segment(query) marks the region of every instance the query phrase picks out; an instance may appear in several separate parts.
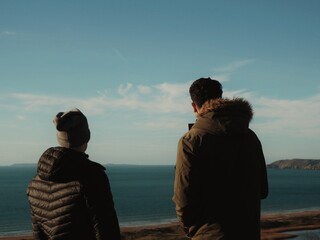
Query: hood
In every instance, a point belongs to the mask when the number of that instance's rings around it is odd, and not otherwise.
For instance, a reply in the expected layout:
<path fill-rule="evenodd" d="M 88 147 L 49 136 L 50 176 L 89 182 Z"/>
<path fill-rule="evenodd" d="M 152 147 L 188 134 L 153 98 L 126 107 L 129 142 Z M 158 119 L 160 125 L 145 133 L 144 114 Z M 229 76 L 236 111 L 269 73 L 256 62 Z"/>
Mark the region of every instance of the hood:
<path fill-rule="evenodd" d="M 55 148 L 50 148 L 43 153 L 39 160 L 38 165 L 38 170 L 37 168 L 38 175 L 42 180 L 63 182 L 78 179 L 83 173 L 86 169 L 87 163 L 89 162 L 88 157 L 85 153 L 79 152 L 68 148 L 58 147 L 53 147 Z"/>
<path fill-rule="evenodd" d="M 241 98 L 230 99 L 222 98 L 206 101 L 201 108 L 199 112 L 197 123 L 196 122 L 195 126 L 201 128 L 201 126 L 207 129 L 207 130 L 227 134 L 237 134 L 246 132 L 248 130 L 250 121 L 252 120 L 253 114 L 252 108 L 249 102 Z"/>

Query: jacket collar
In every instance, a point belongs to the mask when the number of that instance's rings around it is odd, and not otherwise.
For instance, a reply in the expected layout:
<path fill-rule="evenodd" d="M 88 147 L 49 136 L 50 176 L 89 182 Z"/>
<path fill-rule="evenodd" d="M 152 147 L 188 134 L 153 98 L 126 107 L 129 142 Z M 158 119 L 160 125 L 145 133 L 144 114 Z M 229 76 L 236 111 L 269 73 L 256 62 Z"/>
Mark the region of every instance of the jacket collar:
<path fill-rule="evenodd" d="M 252 120 L 253 114 L 252 108 L 249 102 L 241 98 L 228 99 L 226 98 L 221 98 L 210 100 L 204 103 L 199 112 L 197 121 L 194 127 L 200 129 L 216 134 L 220 133 L 229 134 L 235 134 L 242 133 L 248 129 L 250 121 Z"/>

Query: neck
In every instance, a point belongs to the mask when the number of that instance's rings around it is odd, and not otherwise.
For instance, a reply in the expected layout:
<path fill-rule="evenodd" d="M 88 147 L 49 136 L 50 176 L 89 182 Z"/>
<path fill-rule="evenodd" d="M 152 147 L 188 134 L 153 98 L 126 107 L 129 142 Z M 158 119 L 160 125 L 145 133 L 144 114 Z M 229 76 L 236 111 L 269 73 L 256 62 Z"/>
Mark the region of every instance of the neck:
<path fill-rule="evenodd" d="M 70 148 L 76 151 L 83 152 L 84 153 L 86 151 L 87 147 L 87 143 L 84 144 L 76 147 L 74 147 Z"/>

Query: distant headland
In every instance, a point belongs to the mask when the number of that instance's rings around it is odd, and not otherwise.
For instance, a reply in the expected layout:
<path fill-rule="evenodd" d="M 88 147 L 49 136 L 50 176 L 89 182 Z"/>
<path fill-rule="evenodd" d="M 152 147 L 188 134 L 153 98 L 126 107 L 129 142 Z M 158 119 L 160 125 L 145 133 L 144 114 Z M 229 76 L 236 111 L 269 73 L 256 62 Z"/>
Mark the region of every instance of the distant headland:
<path fill-rule="evenodd" d="M 320 159 L 285 159 L 281 160 L 278 160 L 266 165 L 268 168 L 279 169 L 293 169 L 314 170 L 320 170 Z M 11 167 L 31 167 L 35 168 L 37 167 L 37 163 L 18 163 L 8 166 Z M 149 165 L 145 165 L 125 164 L 114 164 L 108 163 L 110 164 L 104 164 L 105 167 L 119 166 L 132 167 L 138 167 L 149 166 Z M 163 165 L 158 165 L 161 166 Z"/>
<path fill-rule="evenodd" d="M 294 169 L 313 170 L 320 170 L 320 159 L 285 159 L 283 160 L 279 160 L 267 165 L 268 168 L 283 169 Z"/>

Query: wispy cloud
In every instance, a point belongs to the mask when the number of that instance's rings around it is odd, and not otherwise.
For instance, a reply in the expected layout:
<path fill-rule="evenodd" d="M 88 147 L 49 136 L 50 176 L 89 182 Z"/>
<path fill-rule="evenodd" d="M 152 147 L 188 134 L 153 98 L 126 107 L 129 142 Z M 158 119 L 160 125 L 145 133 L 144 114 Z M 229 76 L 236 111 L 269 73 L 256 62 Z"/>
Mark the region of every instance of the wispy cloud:
<path fill-rule="evenodd" d="M 132 89 L 133 84 L 129 83 L 128 83 L 124 86 L 125 85 L 120 85 L 119 89 L 118 87 L 118 92 L 121 96 L 125 96 L 128 95 L 128 94 L 130 90 L 131 89 Z"/>
<path fill-rule="evenodd" d="M 254 63 L 256 61 L 253 59 L 243 59 L 245 60 L 240 60 L 232 62 L 224 66 L 218 67 L 213 68 L 214 74 L 212 77 L 222 82 L 228 81 L 230 80 L 230 76 L 237 70 L 241 68 Z"/>
<path fill-rule="evenodd" d="M 216 68 L 214 70 L 218 72 L 227 72 L 229 73 L 239 69 L 250 64 L 254 63 L 256 61 L 253 59 L 244 59 L 246 60 L 241 60 L 232 62 L 229 64 L 228 65 Z"/>
<path fill-rule="evenodd" d="M 174 84 L 164 83 L 157 85 L 148 86 L 144 85 L 140 85 L 136 86 L 130 83 L 118 86 L 117 95 L 109 91 L 99 91 L 97 96 L 89 97 L 85 99 L 83 98 L 73 98 L 61 96 L 47 95 L 41 95 L 25 93 L 15 93 L 10 96 L 14 100 L 18 101 L 18 105 L 27 111 L 39 111 L 45 109 L 49 110 L 60 106 L 64 107 L 69 106 L 76 106 L 87 110 L 91 114 L 98 114 L 102 113 L 108 109 L 113 108 L 120 110 L 137 110 L 149 112 L 172 112 L 182 113 L 186 112 L 185 108 L 180 107 L 190 100 L 187 99 L 187 90 L 188 84 Z"/>
<path fill-rule="evenodd" d="M 116 55 L 122 62 L 127 63 L 128 61 L 126 57 L 121 53 L 119 49 L 113 47 L 111 48 L 112 50 Z"/>
<path fill-rule="evenodd" d="M 320 121 L 319 123 L 320 115 L 320 95 L 318 94 L 307 98 L 298 100 L 278 99 L 272 99 L 263 97 L 256 99 L 256 116 L 267 120 L 263 123 L 259 123 L 258 126 L 263 132 L 269 132 L 280 133 L 295 137 L 300 136 L 320 136 Z"/>
<path fill-rule="evenodd" d="M 125 85 L 121 85 L 118 89 L 118 96 L 112 97 L 106 94 L 103 101 L 111 103 L 112 106 L 118 109 L 122 109 L 127 108 L 134 110 L 138 110 L 147 112 L 152 113 L 167 113 L 171 112 L 180 113 L 185 113 L 188 111 L 185 103 L 189 101 L 187 95 L 189 83 L 185 84 L 178 84 L 164 83 L 150 86 L 142 85 L 135 86 L 129 83 Z"/>
<path fill-rule="evenodd" d="M 144 85 L 140 85 L 137 87 L 139 92 L 142 94 L 150 94 L 152 92 L 152 88 L 148 86 Z"/>
<path fill-rule="evenodd" d="M 170 118 L 177 120 L 180 116 L 181 119 L 191 112 L 190 101 L 188 94 L 188 88 L 190 83 L 179 84 L 165 83 L 149 86 L 143 85 L 137 85 L 129 84 L 119 86 L 117 94 L 113 94 L 109 91 L 85 99 L 81 98 L 71 98 L 60 96 L 53 96 L 17 93 L 10 96 L 15 102 L 15 109 L 21 108 L 26 112 L 48 111 L 52 113 L 52 109 L 78 107 L 91 115 L 104 114 L 111 109 L 114 111 L 134 111 L 152 115 L 157 114 L 157 116 L 167 118 L 160 123 L 149 121 L 146 126 L 153 127 L 159 126 L 164 127 L 162 123 L 166 122 L 169 129 L 173 122 Z M 225 92 L 225 97 L 243 97 L 249 100 L 253 104 L 255 115 L 254 126 L 261 132 L 271 134 L 280 132 L 287 135 L 294 136 L 298 135 L 303 136 L 320 136 L 320 94 L 303 99 L 298 100 L 280 99 L 258 96 L 251 92 L 240 90 L 241 91 Z M 23 115 L 19 117 L 23 120 Z"/>
<path fill-rule="evenodd" d="M 21 107 L 24 112 L 32 112 L 45 111 L 52 112 L 52 109 L 56 109 L 57 107 L 64 108 L 69 109 L 67 108 L 78 107 L 84 109 L 88 109 L 90 112 L 90 114 L 98 114 L 103 112 L 103 107 L 105 103 L 102 96 L 98 96 L 86 99 L 80 98 L 72 98 L 60 96 L 56 96 L 40 95 L 24 93 L 15 93 L 11 95 L 12 99 L 19 101 L 17 104 Z M 14 107 L 17 109 L 17 106 Z"/>
<path fill-rule="evenodd" d="M 2 31 L 1 33 L 0 31 L 0 36 L 12 36 L 17 35 L 17 33 L 12 31 Z"/>

